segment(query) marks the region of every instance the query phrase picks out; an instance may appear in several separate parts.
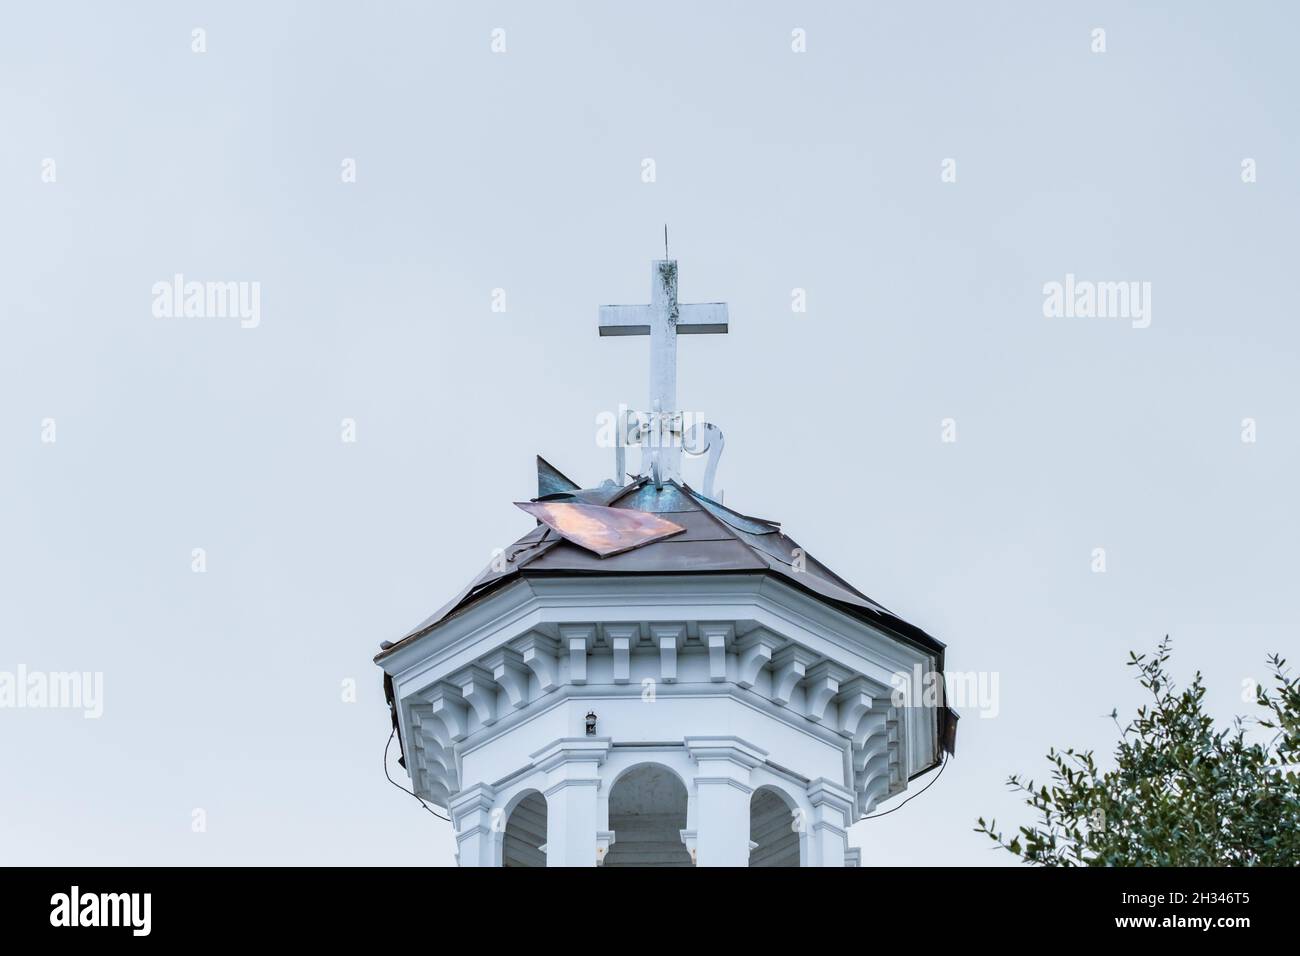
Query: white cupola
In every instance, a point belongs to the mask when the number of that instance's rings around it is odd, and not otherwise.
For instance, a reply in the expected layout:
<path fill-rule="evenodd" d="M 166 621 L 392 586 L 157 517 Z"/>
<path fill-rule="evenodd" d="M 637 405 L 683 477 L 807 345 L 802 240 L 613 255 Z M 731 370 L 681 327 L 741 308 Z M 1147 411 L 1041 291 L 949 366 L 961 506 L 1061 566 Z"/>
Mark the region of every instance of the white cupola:
<path fill-rule="evenodd" d="M 859 863 L 846 838 L 849 826 L 907 788 L 909 779 L 936 767 L 954 744 L 956 717 L 942 701 L 943 645 L 859 592 L 797 546 L 775 522 L 746 516 L 715 501 L 711 483 L 723 437 L 714 425 L 686 422 L 676 407 L 675 336 L 689 332 L 727 332 L 726 305 L 677 305 L 675 261 L 653 263 L 651 305 L 601 308 L 601 334 L 648 334 L 651 339 L 651 397 L 648 411 L 620 414 L 615 431 L 616 479 L 585 490 L 539 457 L 537 498 L 516 504 L 538 522 L 447 606 L 377 656 L 413 791 L 453 820 L 460 866 L 845 866 Z M 695 491 L 681 477 L 682 453 L 709 455 L 705 487 Z M 641 475 L 624 485 L 625 450 L 641 449 Z"/>

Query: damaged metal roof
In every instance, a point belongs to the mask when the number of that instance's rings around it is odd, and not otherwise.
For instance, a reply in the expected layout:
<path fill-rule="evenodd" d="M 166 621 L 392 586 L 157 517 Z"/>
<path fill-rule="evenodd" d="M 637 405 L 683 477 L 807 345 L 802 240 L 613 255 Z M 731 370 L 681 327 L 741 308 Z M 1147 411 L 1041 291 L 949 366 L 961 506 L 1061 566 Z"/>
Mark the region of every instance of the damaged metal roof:
<path fill-rule="evenodd" d="M 516 502 L 516 506 L 533 516 L 568 541 L 604 559 L 684 532 L 685 528 L 651 513 L 627 508 L 614 508 L 574 501 L 540 500 L 526 503 Z"/>
<path fill-rule="evenodd" d="M 935 654 L 938 675 L 944 672 L 944 644 L 863 594 L 805 551 L 781 531 L 779 523 L 741 514 L 672 479 L 657 488 L 649 476 L 638 478 L 625 487 L 608 480 L 596 489 L 583 489 L 538 456 L 539 496 L 529 504 L 515 503 L 539 519 L 539 524 L 509 547 L 454 598 L 394 644 L 386 642 L 374 661 L 379 662 L 405 643 L 418 638 L 513 580 L 535 576 L 646 575 L 736 573 L 770 574 L 874 626 Z M 938 734 L 941 749 L 955 755 L 957 713 L 940 700 Z M 386 695 L 398 726 L 389 675 L 385 675 Z M 940 756 L 912 776 L 918 776 L 939 765 Z"/>
<path fill-rule="evenodd" d="M 609 481 L 597 489 L 582 489 L 539 456 L 539 496 L 531 504 L 568 504 L 572 514 L 629 511 L 628 521 L 606 521 L 625 530 L 653 524 L 633 517 L 638 512 L 663 522 L 658 534 L 634 532 L 619 545 L 610 544 L 618 536 L 608 527 L 596 527 L 584 548 L 581 535 L 559 533 L 551 523 L 541 523 L 514 543 L 450 602 L 376 657 L 377 662 L 402 643 L 417 638 L 511 580 L 532 575 L 606 575 L 744 573 L 771 574 L 838 607 L 938 654 L 941 668 L 944 645 L 919 628 L 904 621 L 842 579 L 782 532 L 778 523 L 741 514 L 676 481 L 665 481 L 660 489 L 646 476 L 621 487 Z M 548 509 L 519 505 L 544 521 Z"/>

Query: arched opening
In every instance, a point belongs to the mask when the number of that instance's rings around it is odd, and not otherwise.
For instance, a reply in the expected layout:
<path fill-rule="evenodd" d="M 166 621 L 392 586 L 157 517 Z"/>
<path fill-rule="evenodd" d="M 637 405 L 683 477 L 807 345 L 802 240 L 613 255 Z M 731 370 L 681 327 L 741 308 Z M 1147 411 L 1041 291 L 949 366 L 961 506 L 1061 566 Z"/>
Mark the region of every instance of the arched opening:
<path fill-rule="evenodd" d="M 796 809 L 778 789 L 765 786 L 757 789 L 751 797 L 750 810 L 750 841 L 757 845 L 750 852 L 749 863 L 750 867 L 799 867 L 800 863 L 801 818 Z"/>
<path fill-rule="evenodd" d="M 502 852 L 502 867 L 543 867 L 547 865 L 545 853 L 540 849 L 547 842 L 547 807 L 545 799 L 540 792 L 533 790 L 519 800 L 508 815 L 503 833 Z"/>
<path fill-rule="evenodd" d="M 692 865 L 689 853 L 681 840 L 680 832 L 687 826 L 687 791 L 679 777 L 665 767 L 654 764 L 640 764 L 626 771 L 614 783 L 609 800 L 609 824 L 616 840 L 605 857 L 604 867 L 688 867 Z"/>

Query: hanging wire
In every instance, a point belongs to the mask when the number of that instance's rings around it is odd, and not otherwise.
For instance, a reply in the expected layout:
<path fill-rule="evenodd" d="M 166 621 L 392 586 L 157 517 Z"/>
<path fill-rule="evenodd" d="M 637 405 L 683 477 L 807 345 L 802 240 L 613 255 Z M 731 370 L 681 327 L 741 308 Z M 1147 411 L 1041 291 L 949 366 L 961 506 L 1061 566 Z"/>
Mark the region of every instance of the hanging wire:
<path fill-rule="evenodd" d="M 934 784 L 942 774 L 947 762 L 947 754 L 945 753 L 938 772 L 923 788 L 916 793 L 910 796 L 897 806 L 883 812 L 867 816 L 862 819 L 866 820 L 873 819 L 888 815 L 900 809 L 913 799 L 920 796 Z"/>
<path fill-rule="evenodd" d="M 408 794 L 415 798 L 426 811 L 445 822 L 451 822 L 449 818 L 443 816 L 432 809 L 413 791 L 406 788 L 393 779 L 389 773 L 388 764 L 389 749 L 396 733 L 396 727 L 394 727 L 387 742 L 384 752 L 384 772 L 389 782 L 403 792 Z"/>

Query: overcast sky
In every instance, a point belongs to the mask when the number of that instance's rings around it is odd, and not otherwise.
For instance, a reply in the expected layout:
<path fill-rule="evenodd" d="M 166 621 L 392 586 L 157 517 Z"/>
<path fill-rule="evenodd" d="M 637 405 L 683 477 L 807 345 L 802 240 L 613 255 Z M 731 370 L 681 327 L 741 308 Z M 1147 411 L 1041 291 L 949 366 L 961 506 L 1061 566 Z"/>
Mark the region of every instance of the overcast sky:
<path fill-rule="evenodd" d="M 683 301 L 728 301 L 731 334 L 682 340 L 677 394 L 727 433 L 718 480 L 731 506 L 770 519 L 864 592 L 947 643 L 949 669 L 998 675 L 997 717 L 963 710 L 957 756 L 936 785 L 901 811 L 852 829 L 866 864 L 1010 862 L 971 830 L 978 815 L 1028 822 L 1002 783 L 1012 771 L 1042 775 L 1048 746 L 1112 747 L 1111 707 L 1130 714 L 1140 695 L 1123 660 L 1171 633 L 1178 677 L 1203 669 L 1216 715 L 1243 712 L 1242 681 L 1265 676 L 1265 654 L 1296 649 L 1299 428 L 1297 13 L 1291 4 L 793 3 L 513 4 L 139 3 L 122 8 L 87 2 L 14 5 L 0 34 L 0 670 L 103 672 L 102 718 L 70 710 L 0 710 L 0 861 L 11 863 L 451 863 L 451 834 L 381 774 L 388 721 L 374 652 L 431 613 L 532 522 L 509 503 L 534 494 L 537 452 L 586 485 L 613 474 L 612 454 L 594 444 L 596 414 L 646 397 L 647 340 L 597 338 L 597 304 L 645 301 L 667 221 Z M 1124 318 L 1045 318 L 1043 286 L 1076 280 L 1150 282 L 1148 328 Z M 156 317 L 154 285 L 173 278 L 260 284 L 258 319 Z M 792 289 L 806 289 L 807 312 L 792 311 Z"/>

